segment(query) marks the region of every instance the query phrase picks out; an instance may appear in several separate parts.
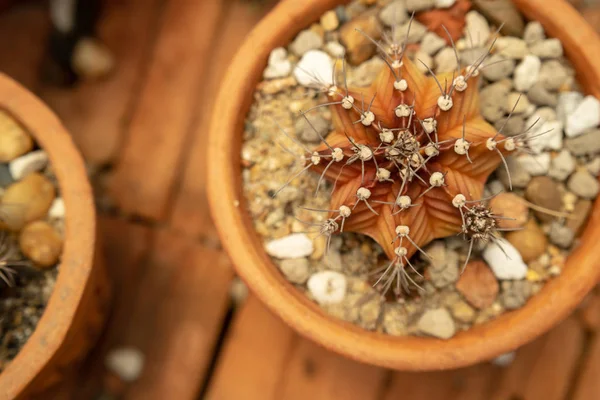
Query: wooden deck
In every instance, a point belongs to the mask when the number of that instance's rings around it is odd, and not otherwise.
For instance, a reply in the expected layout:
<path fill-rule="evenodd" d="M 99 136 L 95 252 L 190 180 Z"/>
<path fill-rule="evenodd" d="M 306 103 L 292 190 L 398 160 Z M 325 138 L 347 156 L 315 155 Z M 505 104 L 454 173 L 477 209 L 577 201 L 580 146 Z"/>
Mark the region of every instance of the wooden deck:
<path fill-rule="evenodd" d="M 231 296 L 234 272 L 221 249 L 207 207 L 205 195 L 205 171 L 206 132 L 214 95 L 230 58 L 249 30 L 267 10 L 270 2 L 245 0 L 108 0 L 100 29 L 103 40 L 117 55 L 118 69 L 111 79 L 66 90 L 47 86 L 38 79 L 48 25 L 43 5 L 27 3 L 0 15 L 0 70 L 14 77 L 41 96 L 63 119 L 87 161 L 101 172 L 96 184 L 101 202 L 100 227 L 104 242 L 104 251 L 116 289 L 115 306 L 103 338 L 78 376 L 73 376 L 53 398 L 96 399 L 101 393 L 119 395 L 126 399 L 288 400 L 299 399 L 390 400 L 399 398 L 433 400 L 600 400 L 600 289 L 575 314 L 545 336 L 519 350 L 515 361 L 506 368 L 487 363 L 451 372 L 400 373 L 357 363 L 325 350 L 299 336 L 270 313 L 255 297 Z M 129 386 L 120 384 L 103 369 L 103 358 L 109 348 L 122 345 L 135 345 L 146 354 L 146 366 L 140 379 Z"/>

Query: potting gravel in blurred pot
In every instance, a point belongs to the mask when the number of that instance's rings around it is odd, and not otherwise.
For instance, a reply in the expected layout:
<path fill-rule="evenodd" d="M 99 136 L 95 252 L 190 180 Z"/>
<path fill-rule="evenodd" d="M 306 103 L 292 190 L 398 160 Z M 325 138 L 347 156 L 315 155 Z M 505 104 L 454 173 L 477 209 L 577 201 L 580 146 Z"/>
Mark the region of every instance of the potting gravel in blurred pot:
<path fill-rule="evenodd" d="M 0 74 L 0 372 L 0 399 L 37 398 L 60 382 L 66 374 L 72 373 L 97 338 L 105 315 L 108 296 L 108 286 L 102 265 L 95 253 L 95 214 L 93 201 L 83 162 L 70 137 L 56 116 L 32 94 L 8 77 Z"/>
<path fill-rule="evenodd" d="M 598 206 L 600 137 L 599 66 L 594 55 L 600 52 L 600 39 L 571 6 L 562 0 L 473 1 L 465 0 L 426 0 L 283 1 L 254 30 L 234 59 L 219 94 L 212 120 L 208 163 L 210 170 L 209 197 L 220 236 L 240 275 L 261 300 L 296 330 L 326 347 L 361 361 L 402 370 L 432 370 L 465 366 L 509 352 L 541 335 L 570 313 L 595 284 L 599 275 L 596 237 L 600 232 Z"/>

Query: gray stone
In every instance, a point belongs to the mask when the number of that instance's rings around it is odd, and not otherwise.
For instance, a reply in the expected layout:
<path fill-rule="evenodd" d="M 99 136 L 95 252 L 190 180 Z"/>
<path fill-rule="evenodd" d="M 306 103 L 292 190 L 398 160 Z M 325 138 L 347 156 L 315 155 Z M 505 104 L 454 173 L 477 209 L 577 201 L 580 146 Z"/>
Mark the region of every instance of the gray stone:
<path fill-rule="evenodd" d="M 502 290 L 501 289 L 500 299 L 505 308 L 511 310 L 518 309 L 524 305 L 531 294 L 531 286 L 529 282 L 524 280 L 519 281 L 503 281 L 501 286 Z"/>
<path fill-rule="evenodd" d="M 560 247 L 565 248 L 569 248 L 572 244 L 575 237 L 575 233 L 568 227 L 556 221 L 551 223 L 549 237 L 550 241 L 554 244 Z"/>
<path fill-rule="evenodd" d="M 543 63 L 540 70 L 539 81 L 547 90 L 554 91 L 558 90 L 569 77 L 567 71 L 559 61 L 555 60 L 550 60 Z"/>
<path fill-rule="evenodd" d="M 442 242 L 434 242 L 426 251 L 431 258 L 431 263 L 427 270 L 429 279 L 436 288 L 441 288 L 457 281 L 460 275 L 459 272 L 459 257 L 457 252 L 445 248 L 445 244 Z"/>
<path fill-rule="evenodd" d="M 551 38 L 552 39 L 547 39 L 535 43 L 530 46 L 531 53 L 541 58 L 557 58 L 562 57 L 563 53 L 563 49 L 562 44 L 559 39 Z"/>
<path fill-rule="evenodd" d="M 422 315 L 418 321 L 417 325 L 421 333 L 443 339 L 448 339 L 455 335 L 456 329 L 455 324 L 449 312 L 444 308 L 437 308 L 439 309 L 428 310 Z"/>
<path fill-rule="evenodd" d="M 558 95 L 547 90 L 545 86 L 542 82 L 538 82 L 531 87 L 527 93 L 529 100 L 534 104 L 541 106 L 547 106 L 556 107 L 558 100 Z"/>
<path fill-rule="evenodd" d="M 500 120 L 505 114 L 504 110 L 505 100 L 511 88 L 503 82 L 505 81 L 501 81 L 484 87 L 481 91 L 480 96 L 481 112 L 484 118 L 492 122 Z"/>
<path fill-rule="evenodd" d="M 473 5 L 478 10 L 497 26 L 503 25 L 501 31 L 502 34 L 520 37 L 523 35 L 524 25 L 523 16 L 515 6 L 511 0 L 473 0 Z"/>
<path fill-rule="evenodd" d="M 14 181 L 11 174 L 9 169 L 8 164 L 1 163 L 0 166 L 0 188 L 3 188 L 13 183 Z"/>
<path fill-rule="evenodd" d="M 410 21 L 406 22 L 400 26 L 395 30 L 395 34 L 394 38 L 397 42 L 402 43 L 406 39 L 409 44 L 418 43 L 425 35 L 428 31 L 427 27 L 415 20 L 413 20 L 412 23 Z M 410 24 L 410 32 L 408 30 Z M 408 33 L 408 39 L 407 36 L 407 31 Z"/>
<path fill-rule="evenodd" d="M 505 136 L 514 136 L 519 134 L 523 132 L 525 127 L 525 121 L 523 116 L 519 115 L 512 115 L 509 120 L 509 117 L 504 117 L 496 122 L 494 125 L 497 130 L 502 130 L 502 134 Z"/>
<path fill-rule="evenodd" d="M 579 136 L 571 138 L 567 138 L 565 141 L 565 147 L 575 156 L 591 155 L 593 154 L 600 153 L 600 129 L 593 129 L 587 131 Z"/>
<path fill-rule="evenodd" d="M 546 38 L 544 29 L 540 22 L 536 21 L 531 21 L 526 25 L 523 36 L 525 42 L 529 45 L 542 41 Z"/>
<path fill-rule="evenodd" d="M 507 58 L 520 60 L 524 58 L 528 53 L 527 45 L 523 39 L 515 37 L 507 36 L 498 38 L 495 45 L 499 54 Z"/>
<path fill-rule="evenodd" d="M 482 75 L 487 79 L 491 81 L 497 81 L 509 77 L 513 72 L 515 68 L 515 61 L 504 56 L 499 54 L 494 54 L 486 60 L 483 68 L 482 69 Z"/>
<path fill-rule="evenodd" d="M 444 48 L 446 44 L 445 40 L 440 37 L 436 34 L 432 32 L 427 32 L 424 36 L 421 42 L 420 46 L 420 50 L 431 56 L 438 52 L 440 49 Z"/>
<path fill-rule="evenodd" d="M 304 258 L 296 258 L 292 259 L 288 259 L 284 260 L 280 263 L 280 268 L 282 272 L 289 281 L 296 284 L 303 284 L 308 280 L 309 276 L 309 264 L 308 259 Z"/>
<path fill-rule="evenodd" d="M 139 349 L 131 347 L 121 347 L 110 350 L 105 359 L 105 365 L 107 369 L 114 373 L 125 382 L 132 382 L 138 379 L 143 370 L 145 361 L 145 356 Z"/>
<path fill-rule="evenodd" d="M 531 176 L 521 165 L 518 160 L 514 157 L 507 157 L 506 159 L 508 167 L 510 174 L 510 182 L 512 182 L 512 188 L 525 188 L 531 180 Z M 509 178 L 505 168 L 503 164 L 501 164 L 496 171 L 497 175 L 500 180 L 504 185 L 506 189 L 509 189 Z"/>
<path fill-rule="evenodd" d="M 436 67 L 435 71 L 438 73 L 451 72 L 457 69 L 458 64 L 455 53 L 453 49 L 449 47 L 445 47 L 437 53 L 434 59 Z"/>
<path fill-rule="evenodd" d="M 464 49 L 459 52 L 460 56 L 461 64 L 464 66 L 475 64 L 477 62 L 488 52 L 488 48 L 480 46 L 481 47 L 471 47 Z"/>
<path fill-rule="evenodd" d="M 302 117 L 298 118 L 295 124 L 296 135 L 302 140 L 309 142 L 318 142 L 321 140 L 319 136 L 323 137 L 327 136 L 329 129 L 329 122 L 319 114 L 309 114 L 306 119 Z"/>
<path fill-rule="evenodd" d="M 310 50 L 319 49 L 323 44 L 323 39 L 315 32 L 309 29 L 300 32 L 288 48 L 295 54 L 299 56 L 303 55 Z"/>
<path fill-rule="evenodd" d="M 379 18 L 383 24 L 390 27 L 396 25 L 404 23 L 408 18 L 408 14 L 403 0 L 396 0 L 382 8 L 379 14 Z"/>
<path fill-rule="evenodd" d="M 574 112 L 577 107 L 583 100 L 583 95 L 578 92 L 561 92 L 558 96 L 558 103 L 556 107 L 557 118 L 563 122 L 563 124 L 567 124 L 567 118 L 570 114 Z"/>
<path fill-rule="evenodd" d="M 406 0 L 406 10 L 410 12 L 416 12 L 425 10 L 433 8 L 435 6 L 436 0 Z"/>
<path fill-rule="evenodd" d="M 549 173 L 550 176 L 560 181 L 564 181 L 574 172 L 576 165 L 575 159 L 574 159 L 567 149 L 561 151 L 558 155 L 551 160 L 551 163 Z"/>
<path fill-rule="evenodd" d="M 586 168 L 592 175 L 596 176 L 600 175 L 600 157 L 598 157 L 586 164 Z"/>
<path fill-rule="evenodd" d="M 582 198 L 589 199 L 594 199 L 598 193 L 600 189 L 600 185 L 595 177 L 590 174 L 587 170 L 579 170 L 572 175 L 569 179 L 567 184 L 570 191 Z"/>
<path fill-rule="evenodd" d="M 347 82 L 348 86 L 357 87 L 366 87 L 371 85 L 375 78 L 379 73 L 381 69 L 385 67 L 385 62 L 379 57 L 372 57 L 372 58 L 364 62 L 357 67 L 352 69 L 348 72 Z"/>

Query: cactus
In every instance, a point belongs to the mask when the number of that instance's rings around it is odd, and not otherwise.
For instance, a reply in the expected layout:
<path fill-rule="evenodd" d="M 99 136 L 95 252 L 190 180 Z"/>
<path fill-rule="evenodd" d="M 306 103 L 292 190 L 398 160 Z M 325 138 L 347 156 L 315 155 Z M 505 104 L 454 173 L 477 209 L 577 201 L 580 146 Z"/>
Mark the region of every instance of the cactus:
<path fill-rule="evenodd" d="M 483 62 L 491 50 L 473 64 L 461 69 L 457 54 L 457 71 L 436 76 L 424 63 L 430 74 L 424 74 L 406 55 L 406 46 L 388 40 L 389 50 L 380 43 L 372 40 L 380 50 L 385 65 L 370 87 L 358 89 L 347 88 L 344 62 L 342 85 L 319 83 L 330 101 L 320 106 L 329 106 L 335 129 L 313 150 L 306 149 L 306 164 L 302 171 L 310 169 L 320 175 L 317 191 L 325 179 L 333 184 L 329 210 L 314 210 L 328 213 L 328 218 L 320 226 L 320 233 L 330 239 L 333 234 L 350 231 L 368 235 L 378 242 L 391 261 L 388 266 L 376 271 L 380 276 L 376 283 L 387 291 L 395 280 L 397 293 L 402 285 L 407 291 L 409 277 L 404 268 L 409 267 L 416 271 L 409 259 L 417 252 L 425 253 L 422 249 L 434 239 L 460 234 L 470 242 L 468 260 L 475 241 L 495 240 L 498 220 L 501 216 L 493 214 L 482 198 L 487 177 L 503 162 L 507 169 L 505 155 L 518 150 L 526 150 L 527 131 L 514 137 L 506 137 L 483 119 L 479 112 L 478 77 Z"/>

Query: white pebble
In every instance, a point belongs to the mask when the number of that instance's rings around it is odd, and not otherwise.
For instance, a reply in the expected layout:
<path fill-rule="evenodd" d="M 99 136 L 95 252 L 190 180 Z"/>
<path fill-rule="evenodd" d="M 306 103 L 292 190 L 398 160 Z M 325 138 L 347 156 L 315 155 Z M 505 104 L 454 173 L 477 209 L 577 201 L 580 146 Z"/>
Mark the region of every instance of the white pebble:
<path fill-rule="evenodd" d="M 595 127 L 600 124 L 600 102 L 594 96 L 588 95 L 584 99 L 575 109 L 570 115 L 567 115 L 567 120 L 565 132 L 567 137 L 574 137 L 583 133 L 587 130 Z"/>
<path fill-rule="evenodd" d="M 538 176 L 547 174 L 549 170 L 551 158 L 550 153 L 542 153 L 536 155 L 524 154 L 518 157 L 518 159 L 523 169 L 532 176 Z"/>
<path fill-rule="evenodd" d="M 514 352 L 510 352 L 508 353 L 504 353 L 497 357 L 492 360 L 492 364 L 493 364 L 500 367 L 507 367 L 512 364 L 514 360 L 516 357 L 516 353 Z"/>
<path fill-rule="evenodd" d="M 294 74 L 297 81 L 304 86 L 313 86 L 316 84 L 324 83 L 328 85 L 333 84 L 332 80 L 333 66 L 331 58 L 327 53 L 319 50 L 312 50 L 305 53 L 294 70 Z"/>
<path fill-rule="evenodd" d="M 105 365 L 107 369 L 114 373 L 125 382 L 133 382 L 139 377 L 143 370 L 145 358 L 143 353 L 138 349 L 131 347 L 122 347 L 111 350 L 107 355 L 105 359 Z"/>
<path fill-rule="evenodd" d="M 308 256 L 312 254 L 314 249 L 312 240 L 305 234 L 301 233 L 296 233 L 268 242 L 265 247 L 268 254 L 274 257 L 282 259 L 296 258 L 300 258 Z"/>
<path fill-rule="evenodd" d="M 471 42 L 472 47 L 479 47 L 485 45 L 490 36 L 490 30 L 488 22 L 481 14 L 476 11 L 471 11 L 466 14 L 465 21 L 466 19 L 465 35 Z"/>
<path fill-rule="evenodd" d="M 505 239 L 500 238 L 490 243 L 484 248 L 482 256 L 491 268 L 495 276 L 501 280 L 509 280 L 513 279 L 518 280 L 526 277 L 527 267 L 517 249 Z"/>
<path fill-rule="evenodd" d="M 347 283 L 346 278 L 343 274 L 333 271 L 322 271 L 312 275 L 308 280 L 307 287 L 314 299 L 321 305 L 334 304 L 341 302 L 344 298 L 346 294 Z"/>
<path fill-rule="evenodd" d="M 291 62 L 287 58 L 287 52 L 284 48 L 280 47 L 272 50 L 269 57 L 268 65 L 263 74 L 264 78 L 269 79 L 286 77 L 290 74 L 292 67 Z"/>
<path fill-rule="evenodd" d="M 47 153 L 42 150 L 38 150 L 30 152 L 11 161 L 8 166 L 11 175 L 14 180 L 19 180 L 31 173 L 34 172 L 40 171 L 46 167 L 49 161 Z"/>
<path fill-rule="evenodd" d="M 329 42 L 326 42 L 325 49 L 332 57 L 337 58 L 343 58 L 345 55 L 346 51 L 345 47 L 341 44 L 337 42 L 333 41 Z"/>
<path fill-rule="evenodd" d="M 569 117 L 583 100 L 583 95 L 578 92 L 560 92 L 558 98 L 558 103 L 556 108 L 557 118 L 566 126 L 568 115 Z"/>
<path fill-rule="evenodd" d="M 456 332 L 455 324 L 450 314 L 445 308 L 439 308 L 437 309 L 427 310 L 420 318 L 417 323 L 418 328 L 423 333 L 435 337 L 443 339 L 450 339 Z"/>
<path fill-rule="evenodd" d="M 456 1 L 457 0 L 436 0 L 435 3 L 435 7 L 438 8 L 449 8 L 453 6 Z"/>
<path fill-rule="evenodd" d="M 48 217 L 51 219 L 64 219 L 65 215 L 65 206 L 64 201 L 62 197 L 57 197 L 59 198 L 55 198 L 48 212 Z"/>
<path fill-rule="evenodd" d="M 559 121 L 544 121 L 540 120 L 532 129 L 529 135 L 531 138 L 528 143 L 534 153 L 539 153 L 543 150 L 548 149 L 555 150 L 559 150 L 562 148 L 563 136 L 563 124 Z M 528 120 L 528 126 L 531 126 L 535 121 L 536 115 Z"/>
<path fill-rule="evenodd" d="M 515 89 L 519 91 L 527 91 L 537 82 L 539 78 L 539 74 L 541 67 L 541 61 L 538 57 L 531 55 L 527 55 L 519 65 L 515 68 L 514 75 L 514 81 Z"/>

